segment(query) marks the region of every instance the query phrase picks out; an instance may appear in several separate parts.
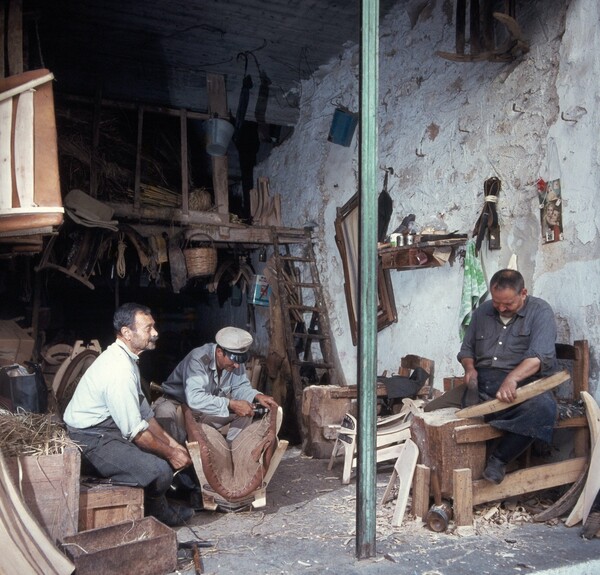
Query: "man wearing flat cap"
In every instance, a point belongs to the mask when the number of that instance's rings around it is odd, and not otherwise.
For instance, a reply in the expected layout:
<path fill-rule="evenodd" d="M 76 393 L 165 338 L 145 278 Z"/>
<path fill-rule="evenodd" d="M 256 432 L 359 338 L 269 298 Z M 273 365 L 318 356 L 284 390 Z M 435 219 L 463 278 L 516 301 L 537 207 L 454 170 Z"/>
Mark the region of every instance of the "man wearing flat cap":
<path fill-rule="evenodd" d="M 245 364 L 248 357 L 248 351 L 253 342 L 251 334 L 244 330 L 234 327 L 225 327 L 217 332 L 215 337 L 216 343 L 210 343 L 194 349 L 180 362 L 162 385 L 163 395 L 153 405 L 157 419 L 181 442 L 185 441 L 186 435 L 180 407 L 184 402 L 198 416 L 196 420 L 209 424 L 218 429 L 228 424 L 227 440 L 231 441 L 246 427 L 252 422 L 254 411 L 253 402 L 257 402 L 269 410 L 277 410 L 278 405 L 272 397 L 261 393 L 252 387 L 246 375 Z"/>

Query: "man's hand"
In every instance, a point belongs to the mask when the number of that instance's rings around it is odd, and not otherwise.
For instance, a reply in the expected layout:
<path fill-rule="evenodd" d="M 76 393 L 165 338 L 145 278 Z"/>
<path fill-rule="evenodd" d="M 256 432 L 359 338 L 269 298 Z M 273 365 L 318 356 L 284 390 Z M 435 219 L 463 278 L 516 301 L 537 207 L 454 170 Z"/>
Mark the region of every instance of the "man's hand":
<path fill-rule="evenodd" d="M 515 378 L 510 376 L 507 376 L 501 385 L 496 394 L 496 399 L 502 402 L 508 403 L 512 403 L 516 398 L 517 382 Z"/>
<path fill-rule="evenodd" d="M 478 380 L 478 375 L 477 371 L 473 367 L 465 372 L 464 380 L 467 387 L 464 397 L 464 402 L 465 408 L 479 403 Z"/>
<path fill-rule="evenodd" d="M 258 393 L 255 399 L 258 403 L 263 406 L 270 410 L 276 411 L 279 406 L 275 400 L 270 396 L 264 394 Z"/>
<path fill-rule="evenodd" d="M 170 464 L 174 469 L 175 471 L 192 465 L 192 461 L 186 448 L 181 445 L 176 446 L 178 447 L 173 448 L 172 453 L 169 457 L 168 460 Z"/>
<path fill-rule="evenodd" d="M 245 400 L 238 400 L 230 399 L 229 404 L 229 410 L 237 415 L 241 417 L 252 417 L 254 414 L 254 410 L 252 404 Z"/>

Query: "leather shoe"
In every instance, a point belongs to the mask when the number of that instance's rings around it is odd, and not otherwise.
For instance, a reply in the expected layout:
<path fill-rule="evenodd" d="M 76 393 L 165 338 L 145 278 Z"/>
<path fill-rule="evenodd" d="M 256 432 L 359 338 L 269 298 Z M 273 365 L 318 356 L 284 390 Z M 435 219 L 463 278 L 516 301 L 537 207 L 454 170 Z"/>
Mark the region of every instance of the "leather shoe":
<path fill-rule="evenodd" d="M 146 497 L 145 508 L 146 515 L 151 515 L 169 527 L 180 525 L 192 518 L 194 514 L 194 510 L 189 507 L 168 503 L 165 496 L 155 498 Z"/>
<path fill-rule="evenodd" d="M 506 470 L 506 464 L 499 459 L 494 456 L 492 456 L 488 459 L 486 467 L 483 472 L 483 478 L 492 483 L 496 484 L 500 484 L 503 480 L 505 476 Z"/>

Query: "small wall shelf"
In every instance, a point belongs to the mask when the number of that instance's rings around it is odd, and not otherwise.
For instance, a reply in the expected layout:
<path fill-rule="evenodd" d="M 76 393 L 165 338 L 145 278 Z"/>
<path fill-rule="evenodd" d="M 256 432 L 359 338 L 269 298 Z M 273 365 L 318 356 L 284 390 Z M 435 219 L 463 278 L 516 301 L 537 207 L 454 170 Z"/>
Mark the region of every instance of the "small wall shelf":
<path fill-rule="evenodd" d="M 454 238 L 425 241 L 420 241 L 411 246 L 393 247 L 383 247 L 377 250 L 384 269 L 406 270 L 439 267 L 455 257 L 456 247 L 466 244 L 467 238 L 466 234 Z"/>

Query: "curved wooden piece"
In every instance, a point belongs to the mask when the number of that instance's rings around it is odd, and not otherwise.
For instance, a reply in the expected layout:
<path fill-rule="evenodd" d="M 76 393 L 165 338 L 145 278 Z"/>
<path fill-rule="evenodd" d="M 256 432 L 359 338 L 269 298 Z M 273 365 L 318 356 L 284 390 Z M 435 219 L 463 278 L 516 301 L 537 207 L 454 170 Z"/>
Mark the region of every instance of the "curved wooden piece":
<path fill-rule="evenodd" d="M 588 392 L 582 391 L 581 396 L 586 406 L 586 414 L 590 431 L 590 435 L 591 453 L 593 454 L 600 435 L 600 408 L 592 396 Z M 564 524 L 568 527 L 573 526 L 583 520 L 585 500 L 585 495 L 583 491 Z"/>
<path fill-rule="evenodd" d="M 570 379 L 570 375 L 565 369 L 550 376 L 536 380 L 516 390 L 516 399 L 510 403 L 502 402 L 496 399 L 490 400 L 483 403 L 462 409 L 456 412 L 456 416 L 460 418 L 469 418 L 482 416 L 502 411 L 510 408 L 547 391 Z"/>

